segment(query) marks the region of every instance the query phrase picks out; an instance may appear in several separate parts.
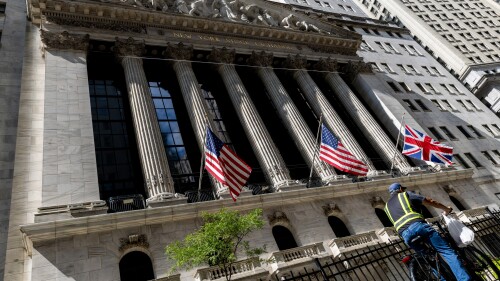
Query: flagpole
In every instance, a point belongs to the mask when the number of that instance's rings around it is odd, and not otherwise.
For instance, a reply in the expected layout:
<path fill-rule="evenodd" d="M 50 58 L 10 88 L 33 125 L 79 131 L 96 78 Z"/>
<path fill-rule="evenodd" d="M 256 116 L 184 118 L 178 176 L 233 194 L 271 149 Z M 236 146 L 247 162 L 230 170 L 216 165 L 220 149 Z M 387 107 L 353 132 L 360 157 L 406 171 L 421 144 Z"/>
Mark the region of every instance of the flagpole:
<path fill-rule="evenodd" d="M 401 130 L 403 126 L 404 122 L 404 117 L 406 113 L 407 112 L 404 112 L 401 119 L 400 126 L 398 133 L 398 135 L 396 145 L 396 149 L 393 156 L 391 160 L 391 168 L 390 170 L 392 175 L 392 171 L 394 166 L 394 159 L 395 159 L 397 155 L 398 149 L 399 139 L 400 141 Z"/>
<path fill-rule="evenodd" d="M 309 188 L 310 182 L 311 181 L 313 172 L 314 164 L 318 150 L 318 146 L 317 145 L 318 143 L 321 130 L 322 118 L 322 112 L 320 115 L 319 124 L 316 137 L 315 148 L 313 156 L 312 163 L 309 176 L 307 183 L 306 188 Z"/>
<path fill-rule="evenodd" d="M 207 125 L 203 134 L 203 144 L 201 154 L 202 154 L 201 158 L 200 171 L 199 181 L 198 192 L 198 202 L 200 202 L 200 197 L 202 182 L 202 177 L 204 165 L 205 155 L 206 136 L 206 133 Z"/>

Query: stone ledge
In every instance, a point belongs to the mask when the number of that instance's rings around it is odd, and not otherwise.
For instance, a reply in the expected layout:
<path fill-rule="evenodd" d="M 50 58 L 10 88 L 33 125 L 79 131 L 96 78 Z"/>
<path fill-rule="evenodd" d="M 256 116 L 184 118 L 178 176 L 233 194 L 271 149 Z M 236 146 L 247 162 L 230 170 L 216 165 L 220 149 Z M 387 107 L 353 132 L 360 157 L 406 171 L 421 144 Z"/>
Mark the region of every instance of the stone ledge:
<path fill-rule="evenodd" d="M 471 179 L 473 172 L 472 168 L 465 170 L 456 170 L 425 174 L 411 175 L 393 179 L 385 179 L 362 182 L 350 183 L 340 182 L 339 184 L 323 187 L 293 190 L 267 194 L 257 195 L 239 198 L 237 202 L 233 202 L 231 199 L 217 200 L 163 207 L 145 209 L 119 213 L 104 214 L 92 216 L 34 223 L 34 224 L 21 225 L 20 229 L 23 234 L 34 243 L 52 239 L 92 233 L 96 233 L 132 227 L 136 227 L 198 218 L 203 211 L 216 211 L 223 207 L 244 211 L 259 208 L 268 208 L 305 202 L 335 198 L 352 195 L 356 195 L 374 192 L 386 191 L 387 186 L 396 180 L 402 184 L 409 187 L 420 185 L 442 183 L 463 179 Z"/>

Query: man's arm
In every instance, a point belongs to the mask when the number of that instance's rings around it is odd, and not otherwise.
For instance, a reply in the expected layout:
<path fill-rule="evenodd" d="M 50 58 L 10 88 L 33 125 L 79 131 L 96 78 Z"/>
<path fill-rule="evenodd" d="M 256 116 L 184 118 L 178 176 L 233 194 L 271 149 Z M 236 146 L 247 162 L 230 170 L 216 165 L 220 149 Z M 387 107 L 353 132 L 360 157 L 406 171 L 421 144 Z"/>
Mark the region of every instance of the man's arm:
<path fill-rule="evenodd" d="M 425 205 L 429 205 L 432 206 L 436 208 L 442 209 L 444 211 L 443 213 L 444 215 L 448 215 L 453 210 L 451 206 L 446 206 L 443 204 L 439 202 L 432 199 L 432 198 L 427 197 L 421 202 Z"/>

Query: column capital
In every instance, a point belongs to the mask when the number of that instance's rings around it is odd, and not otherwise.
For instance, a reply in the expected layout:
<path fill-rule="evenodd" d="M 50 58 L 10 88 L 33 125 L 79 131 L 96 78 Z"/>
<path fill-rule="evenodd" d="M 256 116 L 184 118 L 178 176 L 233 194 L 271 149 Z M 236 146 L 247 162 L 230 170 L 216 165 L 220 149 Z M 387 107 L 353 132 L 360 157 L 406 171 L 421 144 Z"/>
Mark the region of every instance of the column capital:
<path fill-rule="evenodd" d="M 135 40 L 131 37 L 130 37 L 126 39 L 121 39 L 117 37 L 116 38 L 114 49 L 116 57 L 132 56 L 139 57 L 143 55 L 145 50 L 145 44 L 143 40 Z"/>
<path fill-rule="evenodd" d="M 288 55 L 288 56 L 284 63 L 286 67 L 292 68 L 295 69 L 305 69 L 307 66 L 307 58 L 298 54 L 294 56 L 290 55 Z"/>
<path fill-rule="evenodd" d="M 328 59 L 320 59 L 315 65 L 315 69 L 322 71 L 328 71 L 333 72 L 337 71 L 338 67 L 338 63 L 337 61 L 330 58 L 326 58 Z"/>
<path fill-rule="evenodd" d="M 234 49 L 230 50 L 224 47 L 220 49 L 216 48 L 213 48 L 212 51 L 208 57 L 210 61 L 231 64 L 234 62 L 235 56 L 235 51 Z"/>
<path fill-rule="evenodd" d="M 181 42 L 177 44 L 172 44 L 168 43 L 166 49 L 165 53 L 165 57 L 168 58 L 182 60 L 189 60 L 192 58 L 193 54 L 193 46 L 191 45 L 186 45 Z"/>
<path fill-rule="evenodd" d="M 88 50 L 89 42 L 89 34 L 82 35 L 78 34 L 71 34 L 66 31 L 59 33 L 55 33 L 43 30 L 41 32 L 41 39 L 44 44 L 46 49 L 72 50 L 78 50 L 86 52 Z"/>
<path fill-rule="evenodd" d="M 253 50 L 251 55 L 247 61 L 249 64 L 257 66 L 264 67 L 272 66 L 273 61 L 274 57 L 273 53 L 267 53 L 263 51 L 262 50 L 259 54 Z"/>
<path fill-rule="evenodd" d="M 342 66 L 342 72 L 345 73 L 349 80 L 351 81 L 360 73 L 372 73 L 372 68 L 370 63 L 366 63 L 362 61 L 349 61 L 346 65 Z"/>

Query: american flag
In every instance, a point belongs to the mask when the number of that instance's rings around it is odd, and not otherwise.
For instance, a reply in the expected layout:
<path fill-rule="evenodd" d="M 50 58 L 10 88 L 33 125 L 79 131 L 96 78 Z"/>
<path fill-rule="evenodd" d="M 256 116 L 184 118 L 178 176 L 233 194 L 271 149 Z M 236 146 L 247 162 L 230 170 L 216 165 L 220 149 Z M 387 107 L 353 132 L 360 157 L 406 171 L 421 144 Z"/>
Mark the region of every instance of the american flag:
<path fill-rule="evenodd" d="M 404 144 L 402 154 L 406 155 L 410 157 L 422 160 L 427 161 L 438 163 L 452 165 L 453 148 L 449 146 L 443 144 L 433 139 L 427 135 L 406 125 L 405 126 Z"/>
<path fill-rule="evenodd" d="M 323 123 L 322 125 L 321 144 L 320 149 L 319 158 L 324 161 L 341 171 L 347 172 L 347 173 L 360 176 L 365 176 L 368 171 L 368 167 L 362 162 L 354 157 L 342 144 L 328 129 Z"/>
<path fill-rule="evenodd" d="M 249 178 L 252 168 L 250 167 L 242 160 L 225 144 L 207 127 L 205 149 L 205 169 L 222 184 L 228 187 L 231 196 L 234 202 L 239 195 L 243 186 Z"/>

